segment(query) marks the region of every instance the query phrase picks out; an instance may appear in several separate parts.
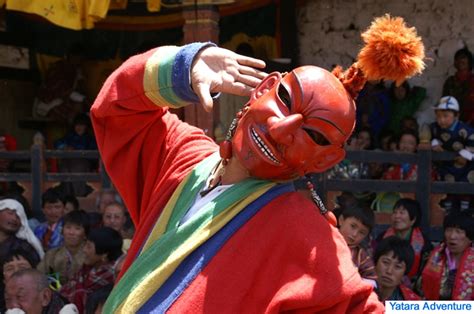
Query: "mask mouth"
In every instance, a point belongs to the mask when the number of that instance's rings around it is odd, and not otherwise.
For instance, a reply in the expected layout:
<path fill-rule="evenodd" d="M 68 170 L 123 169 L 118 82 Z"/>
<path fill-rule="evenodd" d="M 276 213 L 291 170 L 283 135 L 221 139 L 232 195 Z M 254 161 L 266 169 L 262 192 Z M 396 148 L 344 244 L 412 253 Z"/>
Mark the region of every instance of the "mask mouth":
<path fill-rule="evenodd" d="M 251 137 L 254 142 L 266 158 L 273 163 L 278 165 L 281 163 L 280 162 L 265 143 L 262 139 L 257 133 L 254 128 L 250 128 Z"/>

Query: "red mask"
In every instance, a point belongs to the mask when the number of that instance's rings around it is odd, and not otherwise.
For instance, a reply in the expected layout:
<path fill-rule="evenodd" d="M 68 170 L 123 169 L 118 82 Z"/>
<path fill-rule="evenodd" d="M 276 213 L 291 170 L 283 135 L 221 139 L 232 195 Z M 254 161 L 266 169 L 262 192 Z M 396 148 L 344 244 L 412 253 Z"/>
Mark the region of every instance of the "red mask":
<path fill-rule="evenodd" d="M 341 161 L 346 156 L 342 146 L 352 133 L 355 123 L 355 107 L 354 102 L 338 79 L 329 72 L 321 68 L 313 66 L 305 66 L 296 69 L 283 77 L 279 72 L 272 73 L 261 82 L 252 93 L 248 106 L 239 121 L 232 142 L 232 152 L 253 177 L 265 179 L 285 180 L 295 178 L 311 172 L 322 172 Z"/>

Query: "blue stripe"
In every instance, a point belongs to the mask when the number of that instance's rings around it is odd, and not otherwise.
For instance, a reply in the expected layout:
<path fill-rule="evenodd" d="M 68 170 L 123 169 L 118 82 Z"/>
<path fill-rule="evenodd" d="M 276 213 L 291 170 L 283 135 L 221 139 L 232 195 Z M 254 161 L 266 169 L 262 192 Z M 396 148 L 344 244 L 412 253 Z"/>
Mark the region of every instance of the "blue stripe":
<path fill-rule="evenodd" d="M 190 78 L 190 72 L 192 64 L 197 53 L 199 53 L 204 47 L 216 46 L 212 43 L 208 42 L 206 43 L 195 43 L 189 44 L 180 49 L 176 55 L 173 64 L 172 68 L 173 70 L 171 80 L 173 91 L 178 97 L 187 102 L 192 103 L 200 103 L 199 99 L 192 89 Z"/>
<path fill-rule="evenodd" d="M 168 279 L 161 287 L 140 309 L 137 313 L 163 313 L 167 311 L 176 300 L 191 283 L 216 254 L 227 241 L 234 234 L 264 206 L 281 194 L 294 191 L 294 187 L 292 183 L 276 185 L 249 205 L 206 242 L 188 256 L 178 267 Z"/>

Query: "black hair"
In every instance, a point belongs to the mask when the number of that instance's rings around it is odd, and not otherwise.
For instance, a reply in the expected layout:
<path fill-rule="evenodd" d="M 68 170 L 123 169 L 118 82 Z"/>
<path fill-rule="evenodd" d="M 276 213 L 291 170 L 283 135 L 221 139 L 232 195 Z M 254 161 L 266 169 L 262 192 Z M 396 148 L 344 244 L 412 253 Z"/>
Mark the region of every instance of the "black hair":
<path fill-rule="evenodd" d="M 375 250 L 374 255 L 374 262 L 376 265 L 381 256 L 385 255 L 393 251 L 393 256 L 399 260 L 400 262 L 404 262 L 406 266 L 405 273 L 406 275 L 410 270 L 414 261 L 415 255 L 414 251 L 409 241 L 400 238 L 396 236 L 389 236 L 389 237 L 382 239 L 378 244 Z"/>
<path fill-rule="evenodd" d="M 416 143 L 419 144 L 419 137 L 416 131 L 409 129 L 404 129 L 400 134 L 398 137 L 398 142 L 400 142 L 400 141 L 404 134 L 405 135 L 411 135 L 416 139 Z"/>
<path fill-rule="evenodd" d="M 69 195 L 64 196 L 63 200 L 65 204 L 68 203 L 72 203 L 74 210 L 78 210 L 79 208 L 79 202 L 77 198 L 73 195 L 71 194 L 67 194 Z"/>
<path fill-rule="evenodd" d="M 83 210 L 73 210 L 64 216 L 63 219 L 64 225 L 68 224 L 72 224 L 77 225 L 83 227 L 86 235 L 88 235 L 90 227 L 89 215 Z"/>
<path fill-rule="evenodd" d="M 464 57 L 468 59 L 469 69 L 472 70 L 472 65 L 473 59 L 472 54 L 467 47 L 464 47 L 464 48 L 457 50 L 454 56 L 454 60 L 456 60 L 459 58 L 460 58 Z"/>
<path fill-rule="evenodd" d="M 444 231 L 448 228 L 458 228 L 465 231 L 467 237 L 472 241 L 474 241 L 474 218 L 470 215 L 464 212 L 458 212 L 452 211 L 454 212 L 450 212 L 444 219 L 443 224 Z"/>
<path fill-rule="evenodd" d="M 107 285 L 102 287 L 90 293 L 87 298 L 86 303 L 85 310 L 85 314 L 94 314 L 98 307 L 101 305 L 105 304 L 105 303 L 113 288 L 113 284 L 109 284 Z"/>
<path fill-rule="evenodd" d="M 411 220 L 415 219 L 415 223 L 414 223 L 413 227 L 416 227 L 420 225 L 422 216 L 421 208 L 419 202 L 415 200 L 407 198 L 402 198 L 397 201 L 393 207 L 393 211 L 394 210 L 399 207 L 403 206 L 408 212 L 410 219 Z"/>
<path fill-rule="evenodd" d="M 63 198 L 61 194 L 56 190 L 52 188 L 48 188 L 42 195 L 42 208 L 43 206 L 43 209 L 47 202 L 48 203 L 53 203 L 62 202 L 63 205 L 65 205 L 64 199 Z"/>
<path fill-rule="evenodd" d="M 341 214 L 345 220 L 346 219 L 352 217 L 358 219 L 362 224 L 368 228 L 369 228 L 369 232 L 372 230 L 375 224 L 375 216 L 373 210 L 367 207 L 359 206 L 350 206 L 352 207 L 345 208 L 342 212 Z"/>
<path fill-rule="evenodd" d="M 95 247 L 96 254 L 100 255 L 103 254 L 107 254 L 108 261 L 114 261 L 122 255 L 122 248 L 123 242 L 121 234 L 117 231 L 109 227 L 102 227 L 95 229 L 91 230 L 88 236 L 88 240 L 94 243 Z"/>
<path fill-rule="evenodd" d="M 88 126 L 90 125 L 90 120 L 89 116 L 85 113 L 78 113 L 74 118 L 73 122 L 73 126 L 80 124 Z"/>
<path fill-rule="evenodd" d="M 355 137 L 356 139 L 361 132 L 365 132 L 368 133 L 370 139 L 370 143 L 369 146 L 364 150 L 373 150 L 375 147 L 375 142 L 374 133 L 370 127 L 369 127 L 363 126 L 365 127 L 362 127 L 358 130 L 357 131 L 355 135 Z"/>
<path fill-rule="evenodd" d="M 31 268 L 36 268 L 40 261 L 37 256 L 35 250 L 28 250 L 25 248 L 21 247 L 17 247 L 7 252 L 0 261 L 0 270 L 2 270 L 0 277 L 3 282 L 3 268 L 6 263 L 12 262 L 15 258 L 18 259 L 18 257 L 22 257 L 33 267 Z"/>
<path fill-rule="evenodd" d="M 406 93 L 405 99 L 407 97 L 411 91 L 411 87 L 409 83 L 405 80 L 401 85 L 397 86 L 396 82 L 393 82 L 390 87 L 390 95 L 393 100 L 395 97 L 395 88 L 398 87 L 402 87 L 405 89 Z"/>

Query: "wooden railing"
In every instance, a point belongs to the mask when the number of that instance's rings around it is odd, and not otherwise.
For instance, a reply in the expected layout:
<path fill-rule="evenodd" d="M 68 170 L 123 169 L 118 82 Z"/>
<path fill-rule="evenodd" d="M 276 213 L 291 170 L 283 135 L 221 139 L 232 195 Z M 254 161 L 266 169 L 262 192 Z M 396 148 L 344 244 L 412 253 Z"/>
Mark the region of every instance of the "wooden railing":
<path fill-rule="evenodd" d="M 430 195 L 437 194 L 453 194 L 474 195 L 474 184 L 462 182 L 454 182 L 432 181 L 432 162 L 453 160 L 457 154 L 453 152 L 432 152 L 428 145 L 420 146 L 417 153 L 412 154 L 408 153 L 398 153 L 379 151 L 371 151 L 367 150 L 347 152 L 346 159 L 355 162 L 369 162 L 398 164 L 405 163 L 416 164 L 418 168 L 417 177 L 416 181 L 381 180 L 361 179 L 329 179 L 327 172 L 316 176 L 318 191 L 324 201 L 327 201 L 327 196 L 329 191 L 337 191 L 360 192 L 366 191 L 377 192 L 387 192 L 414 193 L 417 201 L 421 204 L 422 216 L 421 227 L 430 238 L 438 240 L 440 236 L 439 229 L 430 227 Z"/>
<path fill-rule="evenodd" d="M 111 184 L 110 180 L 101 163 L 98 172 L 72 173 L 55 173 L 47 172 L 45 165 L 45 160 L 52 158 L 64 159 L 77 158 L 81 158 L 95 160 L 100 160 L 100 156 L 98 151 L 90 150 L 77 150 L 73 151 L 51 150 L 43 150 L 41 146 L 37 145 L 33 145 L 30 151 L 15 151 L 11 152 L 5 151 L 0 151 L 0 159 L 6 159 L 13 162 L 20 161 L 29 161 L 29 172 L 12 172 L 0 173 L 0 182 L 24 181 L 31 182 L 31 204 L 33 211 L 41 211 L 41 196 L 44 191 L 44 182 L 78 182 L 82 181 L 93 182 L 100 182 L 103 188 L 109 188 Z"/>
<path fill-rule="evenodd" d="M 355 192 L 359 191 L 413 193 L 420 204 L 423 215 L 421 225 L 428 235 L 433 231 L 430 227 L 430 194 L 474 194 L 474 184 L 457 182 L 451 183 L 431 180 L 432 162 L 437 161 L 453 160 L 456 154 L 451 152 L 435 153 L 430 150 L 428 145 L 420 148 L 415 154 L 374 151 L 348 151 L 346 158 L 354 162 L 401 163 L 417 164 L 418 170 L 416 181 L 400 181 L 357 179 L 329 179 L 326 173 L 316 175 L 318 193 L 325 199 L 329 191 L 344 191 Z M 101 161 L 98 151 L 66 151 L 42 150 L 40 146 L 34 145 L 30 151 L 18 151 L 10 152 L 0 151 L 0 159 L 6 159 L 14 161 L 29 161 L 29 172 L 20 172 L 0 173 L 0 181 L 30 181 L 32 186 L 32 209 L 38 212 L 41 208 L 41 196 L 44 186 L 44 182 L 52 181 L 61 182 L 73 182 L 77 181 L 100 182 L 103 188 L 109 188 L 111 184 L 102 164 L 98 172 L 80 173 L 50 173 L 45 170 L 44 161 L 50 158 L 83 158 Z"/>

